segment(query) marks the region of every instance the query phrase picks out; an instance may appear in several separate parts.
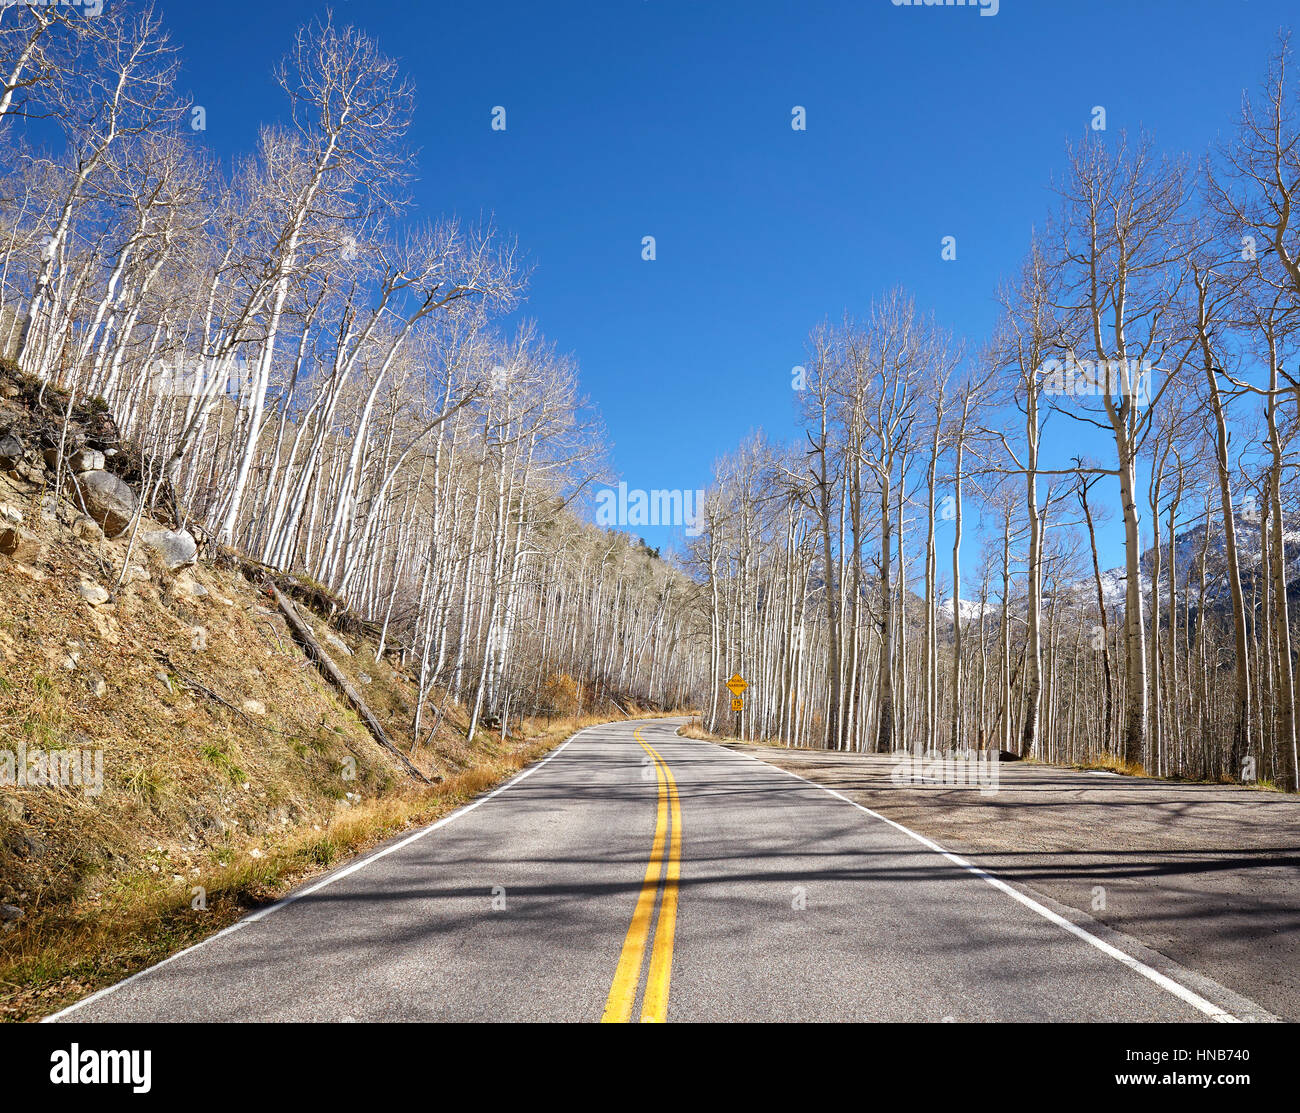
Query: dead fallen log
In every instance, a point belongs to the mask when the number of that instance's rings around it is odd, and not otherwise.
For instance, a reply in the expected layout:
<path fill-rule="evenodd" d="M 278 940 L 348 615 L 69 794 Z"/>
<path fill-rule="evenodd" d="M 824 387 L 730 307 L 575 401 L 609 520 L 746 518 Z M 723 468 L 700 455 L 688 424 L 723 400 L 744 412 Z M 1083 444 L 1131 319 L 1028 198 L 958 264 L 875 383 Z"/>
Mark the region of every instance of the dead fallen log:
<path fill-rule="evenodd" d="M 293 602 L 272 584 L 269 589 L 296 638 L 325 677 L 338 689 L 361 718 L 375 740 L 397 760 L 413 778 L 427 784 L 440 781 L 441 777 L 430 780 L 390 740 L 382 726 L 366 704 L 359 693 L 320 645 L 309 625 L 298 613 Z"/>

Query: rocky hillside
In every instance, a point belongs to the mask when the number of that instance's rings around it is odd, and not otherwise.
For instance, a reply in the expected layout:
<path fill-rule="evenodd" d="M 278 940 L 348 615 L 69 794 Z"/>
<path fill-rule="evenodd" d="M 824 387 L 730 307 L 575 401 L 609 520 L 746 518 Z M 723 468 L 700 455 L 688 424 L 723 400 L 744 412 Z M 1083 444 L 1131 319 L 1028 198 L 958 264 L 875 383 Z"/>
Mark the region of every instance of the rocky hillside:
<path fill-rule="evenodd" d="M 140 463 L 99 408 L 76 408 L 65 426 L 66 400 L 0 371 L 0 1016 L 30 1016 L 216 925 L 293 877 L 328 864 L 336 854 L 453 805 L 534 754 L 544 728 L 530 724 L 509 739 L 482 733 L 468 745 L 463 710 L 450 703 L 437 733 L 419 748 L 413 739 L 414 685 L 396 653 L 377 660 L 374 642 L 341 612 L 331 622 L 312 608 L 320 589 L 277 576 L 274 582 L 300 600 L 293 608 L 401 756 L 387 750 L 305 651 L 260 571 L 232 553 L 201 560 L 196 538 L 169 515 L 140 507 Z M 67 943 L 116 922 L 130 925 L 126 943 L 97 941 L 70 955 Z M 6 983 L 35 986 L 39 1001 L 6 999 Z"/>

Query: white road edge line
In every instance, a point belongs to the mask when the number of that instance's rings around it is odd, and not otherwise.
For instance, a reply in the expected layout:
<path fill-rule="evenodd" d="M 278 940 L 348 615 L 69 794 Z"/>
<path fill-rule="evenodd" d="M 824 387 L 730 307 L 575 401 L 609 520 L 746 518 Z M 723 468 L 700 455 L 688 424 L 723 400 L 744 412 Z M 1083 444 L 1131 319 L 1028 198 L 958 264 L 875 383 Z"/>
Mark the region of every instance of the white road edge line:
<path fill-rule="evenodd" d="M 1001 879 L 974 865 L 922 835 L 870 809 L 835 790 L 750 754 L 740 754 L 770 769 L 788 775 L 837 799 L 894 828 L 984 881 L 1055 924 L 1164 989 L 1219 1023 L 1241 1023 L 1240 1019 L 1167 976 L 1101 939 L 1016 889 Z"/>
<path fill-rule="evenodd" d="M 42 1019 L 41 1023 L 54 1022 L 94 1002 L 112 994 L 136 980 L 154 972 L 185 955 L 204 947 L 251 924 L 264 919 L 281 909 L 332 884 L 401 849 L 471 812 L 538 771 L 561 753 L 572 742 L 587 731 L 615 724 L 604 723 L 591 726 L 578 731 L 539 762 L 531 766 L 484 796 L 458 809 L 407 837 L 361 860 L 327 875 L 315 883 L 241 919 L 207 938 L 92 994 L 60 1011 Z"/>

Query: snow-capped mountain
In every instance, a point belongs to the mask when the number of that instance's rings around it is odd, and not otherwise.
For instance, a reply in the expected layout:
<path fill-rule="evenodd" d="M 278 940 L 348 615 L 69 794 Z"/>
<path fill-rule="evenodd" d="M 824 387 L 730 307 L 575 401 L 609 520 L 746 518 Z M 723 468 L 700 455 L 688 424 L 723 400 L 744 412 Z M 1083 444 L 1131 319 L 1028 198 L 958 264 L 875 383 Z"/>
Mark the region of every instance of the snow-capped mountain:
<path fill-rule="evenodd" d="M 1205 520 L 1175 535 L 1173 546 L 1169 545 L 1167 537 L 1161 537 L 1159 574 L 1161 593 L 1167 595 L 1171 560 L 1180 594 L 1189 587 L 1195 597 L 1199 597 L 1202 560 L 1204 560 L 1206 601 L 1216 605 L 1227 600 L 1229 593 L 1225 536 L 1221 520 L 1211 519 L 1207 544 L 1207 528 Z M 1239 562 L 1243 589 L 1248 593 L 1255 591 L 1263 565 L 1261 549 L 1261 519 L 1258 513 L 1239 511 L 1234 516 Z M 1108 606 L 1121 607 L 1126 603 L 1127 572 L 1122 566 L 1103 571 L 1101 575 L 1103 596 Z M 1300 531 L 1286 530 L 1284 534 L 1287 584 L 1293 589 L 1300 580 Z M 1152 576 L 1156 574 L 1156 551 L 1154 545 L 1143 552 L 1140 563 L 1141 585 L 1144 597 L 1150 597 Z M 1096 591 L 1093 579 L 1089 577 L 1075 586 L 1074 591 L 1091 601 Z"/>
<path fill-rule="evenodd" d="M 976 599 L 961 598 L 959 602 L 959 610 L 963 626 L 969 623 L 980 621 L 981 603 Z M 953 601 L 950 596 L 943 599 L 936 604 L 936 611 L 951 624 L 953 612 Z M 986 620 L 996 614 L 996 605 L 990 601 L 985 610 Z"/>

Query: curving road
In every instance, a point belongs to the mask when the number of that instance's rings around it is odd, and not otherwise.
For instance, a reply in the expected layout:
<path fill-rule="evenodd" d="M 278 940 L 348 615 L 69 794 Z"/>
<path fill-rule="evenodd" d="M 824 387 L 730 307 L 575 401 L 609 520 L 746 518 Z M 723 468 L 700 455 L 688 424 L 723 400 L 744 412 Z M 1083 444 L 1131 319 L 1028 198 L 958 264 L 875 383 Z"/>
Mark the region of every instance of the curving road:
<path fill-rule="evenodd" d="M 1019 891 L 881 816 L 750 756 L 675 735 L 676 721 L 656 720 L 590 728 L 498 790 L 436 824 L 332 873 L 200 944 L 57 1015 L 69 1021 L 625 1021 L 988 1021 L 1199 1021 L 1236 1019 L 1251 1004 L 1113 934 L 1101 938 L 1077 915 Z"/>

